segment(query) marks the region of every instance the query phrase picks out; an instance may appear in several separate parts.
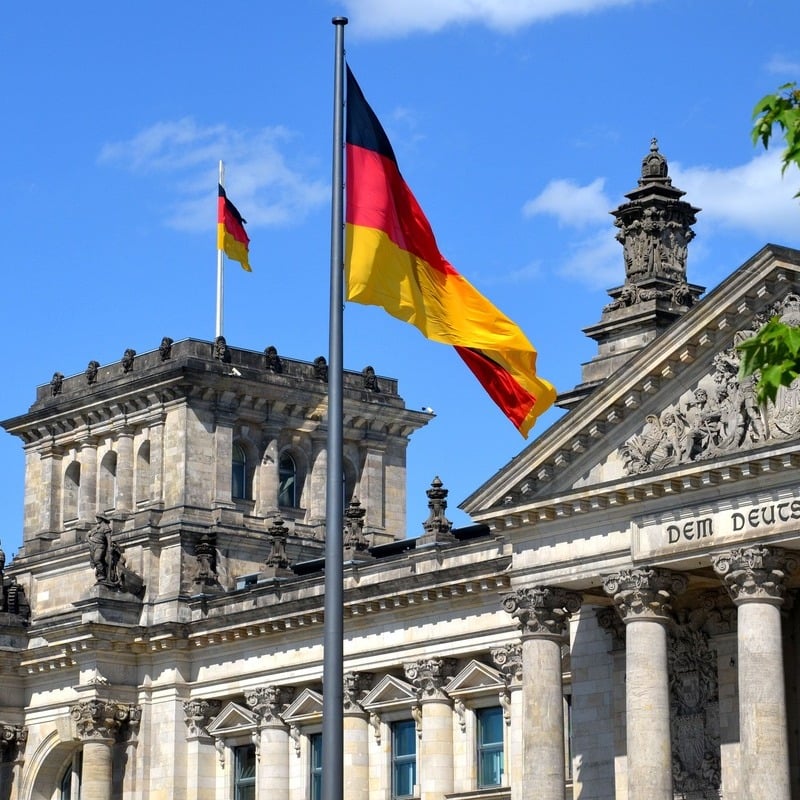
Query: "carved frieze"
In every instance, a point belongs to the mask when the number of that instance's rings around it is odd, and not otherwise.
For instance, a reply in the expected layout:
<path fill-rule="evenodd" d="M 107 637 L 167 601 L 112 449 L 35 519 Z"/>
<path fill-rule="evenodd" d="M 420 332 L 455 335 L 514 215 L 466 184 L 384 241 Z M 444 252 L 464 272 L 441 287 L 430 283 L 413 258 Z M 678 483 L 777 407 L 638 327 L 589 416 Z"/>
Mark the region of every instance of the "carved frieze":
<path fill-rule="evenodd" d="M 754 319 L 751 327 L 736 332 L 732 346 L 714 356 L 711 371 L 674 403 L 656 413 L 648 415 L 642 429 L 623 444 L 618 452 L 627 475 L 646 473 L 685 463 L 698 462 L 759 445 L 767 441 L 786 439 L 800 434 L 800 380 L 779 390 L 775 403 L 762 407 L 757 402 L 754 375 L 742 380 L 738 377 L 740 360 L 736 345 L 755 334 L 769 318 L 776 316 L 789 325 L 800 325 L 800 295 L 789 293 L 784 299 Z"/>

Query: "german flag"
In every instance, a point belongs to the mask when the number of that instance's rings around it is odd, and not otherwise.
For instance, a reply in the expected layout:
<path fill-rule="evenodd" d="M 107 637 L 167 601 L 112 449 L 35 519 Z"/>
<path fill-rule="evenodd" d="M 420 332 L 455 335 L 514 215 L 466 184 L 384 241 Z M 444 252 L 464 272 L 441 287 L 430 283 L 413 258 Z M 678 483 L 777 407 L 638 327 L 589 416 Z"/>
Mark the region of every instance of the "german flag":
<path fill-rule="evenodd" d="M 251 268 L 249 264 L 249 238 L 244 227 L 246 222 L 232 202 L 227 197 L 224 189 L 220 183 L 218 189 L 218 249 L 224 251 L 228 257 L 240 263 L 243 269 L 250 272 Z"/>
<path fill-rule="evenodd" d="M 553 404 L 556 392 L 551 384 L 536 375 L 536 351 L 519 327 L 476 290 L 439 252 L 430 224 L 399 171 L 395 155 L 386 134 L 348 67 L 347 74 L 346 155 L 346 271 L 347 299 L 360 303 L 379 306 L 395 317 L 416 326 L 426 338 L 452 345 L 497 405 L 526 438 L 537 417 Z"/>

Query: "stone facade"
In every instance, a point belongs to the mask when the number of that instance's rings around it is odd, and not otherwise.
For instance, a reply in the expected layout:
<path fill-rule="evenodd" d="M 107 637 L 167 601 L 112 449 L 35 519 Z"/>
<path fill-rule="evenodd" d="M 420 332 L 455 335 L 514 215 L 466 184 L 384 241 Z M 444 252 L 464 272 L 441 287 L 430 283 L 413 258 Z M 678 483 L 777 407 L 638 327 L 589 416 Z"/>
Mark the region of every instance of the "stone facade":
<path fill-rule="evenodd" d="M 751 800 L 800 798 L 800 614 L 795 603 L 800 545 L 800 428 L 795 385 L 765 409 L 754 403 L 751 384 L 738 378 L 735 345 L 772 314 L 800 323 L 800 252 L 769 244 L 708 295 L 687 280 L 686 250 L 696 213 L 669 180 L 666 160 L 654 144 L 644 160 L 639 185 L 615 213 L 626 275 L 589 333 L 599 345 L 578 386 L 559 399 L 569 412 L 461 504 L 475 524 L 456 530 L 446 517 L 448 488 L 435 476 L 427 493 L 428 517 L 415 539 L 406 531 L 405 456 L 410 436 L 431 417 L 405 408 L 394 381 L 367 368 L 345 374 L 344 685 L 344 796 L 349 800 L 496 800 Z M 125 351 L 120 360 L 42 385 L 28 413 L 2 423 L 26 448 L 24 545 L 13 562 L 0 564 L 0 800 L 173 800 L 316 800 L 320 795 L 327 365 L 228 347 L 227 343 L 165 340 L 154 352 Z"/>

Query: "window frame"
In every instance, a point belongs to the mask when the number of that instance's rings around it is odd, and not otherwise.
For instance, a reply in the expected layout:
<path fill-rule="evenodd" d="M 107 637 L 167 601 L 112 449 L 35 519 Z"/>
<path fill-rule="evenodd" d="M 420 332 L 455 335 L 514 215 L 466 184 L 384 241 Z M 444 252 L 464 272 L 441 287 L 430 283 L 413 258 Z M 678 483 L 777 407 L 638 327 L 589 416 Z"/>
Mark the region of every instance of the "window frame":
<path fill-rule="evenodd" d="M 473 709 L 475 717 L 475 729 L 477 786 L 478 790 L 498 788 L 504 786 L 505 772 L 505 755 L 506 748 L 505 723 L 503 709 L 499 704 L 495 705 L 480 706 Z M 490 713 L 495 714 L 500 726 L 501 739 L 489 742 L 484 741 L 484 732 L 487 728 L 482 718 Z M 487 781 L 487 776 L 484 770 L 484 758 L 484 756 L 499 755 L 499 768 L 496 782 Z"/>
<path fill-rule="evenodd" d="M 231 455 L 231 498 L 234 500 L 251 500 L 250 496 L 248 476 L 248 459 L 246 450 L 239 442 L 234 442 L 232 446 Z"/>
<path fill-rule="evenodd" d="M 417 796 L 418 778 L 418 750 L 417 743 L 418 739 L 417 724 L 413 718 L 404 718 L 388 722 L 391 733 L 390 762 L 391 780 L 391 794 L 392 800 L 406 800 Z M 412 778 L 409 786 L 410 792 L 401 794 L 398 792 L 400 770 L 407 770 L 410 765 L 412 772 Z M 403 753 L 398 753 L 398 732 L 402 725 L 404 735 L 408 734 L 413 745 L 413 752 Z"/>
<path fill-rule="evenodd" d="M 279 507 L 284 508 L 299 509 L 298 482 L 298 468 L 297 461 L 290 451 L 286 450 L 279 455 L 278 464 L 278 493 L 277 502 Z M 284 464 L 288 461 L 291 465 L 291 469 L 285 469 Z M 286 499 L 291 499 L 290 503 L 283 502 Z"/>
<path fill-rule="evenodd" d="M 233 781 L 232 792 L 232 800 L 254 800 L 257 796 L 257 751 L 253 741 L 244 743 L 230 743 Z M 242 765 L 248 763 L 241 757 L 246 751 L 248 760 L 252 758 L 252 774 L 242 778 Z"/>

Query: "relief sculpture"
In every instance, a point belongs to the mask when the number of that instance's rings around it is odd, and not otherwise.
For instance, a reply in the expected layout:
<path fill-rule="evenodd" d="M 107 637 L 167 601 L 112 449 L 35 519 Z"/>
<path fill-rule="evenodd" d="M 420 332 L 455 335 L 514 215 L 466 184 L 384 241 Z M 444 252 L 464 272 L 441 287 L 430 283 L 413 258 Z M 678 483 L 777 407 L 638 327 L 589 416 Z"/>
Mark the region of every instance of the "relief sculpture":
<path fill-rule="evenodd" d="M 737 331 L 732 347 L 714 355 L 712 373 L 703 377 L 694 390 L 686 392 L 677 402 L 666 407 L 660 413 L 647 415 L 644 427 L 620 448 L 620 454 L 627 474 L 640 474 L 686 463 L 710 459 L 768 441 L 793 437 L 800 433 L 800 379 L 788 387 L 781 387 L 775 403 L 759 406 L 756 396 L 756 376 L 743 379 L 738 377 L 740 359 L 735 346 L 753 335 L 772 316 L 779 316 L 783 322 L 800 326 L 800 295 L 790 294 L 768 313 L 755 319 L 752 328 Z"/>

